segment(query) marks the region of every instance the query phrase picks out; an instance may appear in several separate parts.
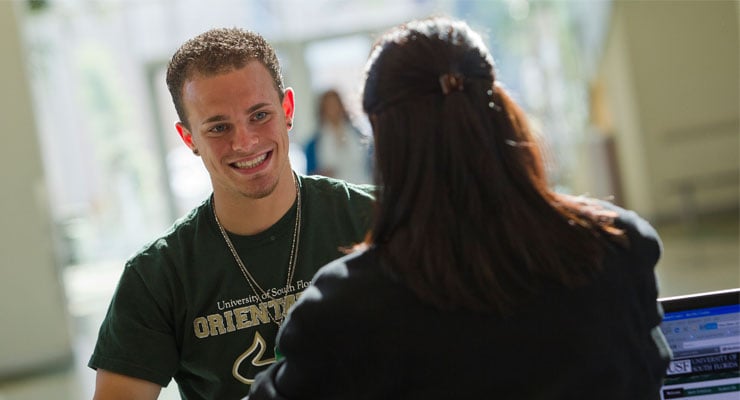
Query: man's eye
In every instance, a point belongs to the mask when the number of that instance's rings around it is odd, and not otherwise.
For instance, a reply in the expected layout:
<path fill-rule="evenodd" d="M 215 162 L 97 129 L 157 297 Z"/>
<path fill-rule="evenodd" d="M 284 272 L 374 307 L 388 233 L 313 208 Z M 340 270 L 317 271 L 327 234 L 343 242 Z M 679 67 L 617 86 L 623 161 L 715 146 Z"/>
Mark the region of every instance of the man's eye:
<path fill-rule="evenodd" d="M 227 130 L 227 126 L 224 124 L 220 124 L 215 126 L 209 129 L 209 132 L 216 133 L 222 133 L 226 131 Z"/>
<path fill-rule="evenodd" d="M 255 113 L 253 118 L 256 120 L 262 120 L 266 118 L 268 114 L 266 113 L 268 112 L 261 111 L 256 113 Z"/>

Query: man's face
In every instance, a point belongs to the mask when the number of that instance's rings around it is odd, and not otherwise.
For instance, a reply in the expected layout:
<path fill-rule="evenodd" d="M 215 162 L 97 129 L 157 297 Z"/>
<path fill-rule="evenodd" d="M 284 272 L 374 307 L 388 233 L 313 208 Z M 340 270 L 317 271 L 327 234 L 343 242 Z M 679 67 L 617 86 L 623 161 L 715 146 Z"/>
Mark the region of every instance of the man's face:
<path fill-rule="evenodd" d="M 196 75 L 185 83 L 183 89 L 183 101 L 190 129 L 185 128 L 181 123 L 176 124 L 178 131 L 187 145 L 199 153 L 209 174 L 216 195 L 244 197 L 255 199 L 263 198 L 271 194 L 282 177 L 290 179 L 291 170 L 288 157 L 288 121 L 293 120 L 293 92 L 288 88 L 282 102 L 267 69 L 260 62 L 252 61 L 243 68 L 212 76 Z"/>

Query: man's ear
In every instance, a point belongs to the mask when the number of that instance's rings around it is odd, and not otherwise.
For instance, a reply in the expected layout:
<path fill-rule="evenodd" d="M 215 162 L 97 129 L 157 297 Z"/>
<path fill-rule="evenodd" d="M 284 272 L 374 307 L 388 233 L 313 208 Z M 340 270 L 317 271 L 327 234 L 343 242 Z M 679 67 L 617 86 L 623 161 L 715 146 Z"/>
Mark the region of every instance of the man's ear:
<path fill-rule="evenodd" d="M 182 122 L 176 122 L 175 127 L 178 133 L 185 144 L 194 152 L 198 151 L 197 150 L 192 140 L 192 135 L 190 131 L 186 128 Z"/>
<path fill-rule="evenodd" d="M 286 121 L 289 131 L 293 125 L 293 121 L 295 110 L 295 105 L 294 92 L 292 88 L 285 88 L 284 95 L 282 103 L 282 107 L 285 114 Z"/>

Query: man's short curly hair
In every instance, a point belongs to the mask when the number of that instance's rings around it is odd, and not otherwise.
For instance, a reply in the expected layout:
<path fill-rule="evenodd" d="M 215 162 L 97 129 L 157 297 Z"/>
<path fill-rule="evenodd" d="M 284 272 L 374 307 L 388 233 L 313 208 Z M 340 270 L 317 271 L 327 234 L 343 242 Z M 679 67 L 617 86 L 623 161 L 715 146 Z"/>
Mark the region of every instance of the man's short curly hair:
<path fill-rule="evenodd" d="M 284 87 L 279 62 L 274 49 L 262 36 L 254 32 L 238 28 L 220 28 L 207 31 L 185 42 L 175 53 L 168 64 L 166 80 L 178 117 L 182 123 L 188 126 L 187 117 L 183 102 L 183 88 L 186 81 L 193 78 L 196 74 L 210 76 L 219 74 L 242 68 L 249 62 L 255 60 L 263 64 L 272 76 L 274 85 L 282 102 L 284 91 Z"/>

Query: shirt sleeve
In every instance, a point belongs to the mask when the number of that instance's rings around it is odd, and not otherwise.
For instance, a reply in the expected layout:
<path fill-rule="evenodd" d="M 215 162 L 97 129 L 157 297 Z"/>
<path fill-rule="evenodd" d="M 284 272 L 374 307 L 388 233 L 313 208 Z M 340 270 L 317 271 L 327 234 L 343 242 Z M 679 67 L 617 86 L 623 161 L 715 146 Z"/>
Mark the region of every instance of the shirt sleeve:
<path fill-rule="evenodd" d="M 650 364 L 647 369 L 653 376 L 651 380 L 657 382 L 662 381 L 668 361 L 672 358 L 672 353 L 660 328 L 663 317 L 663 311 L 657 299 L 659 294 L 658 281 L 655 271 L 656 266 L 662 254 L 663 246 L 658 233 L 652 225 L 633 211 L 611 206 L 620 212 L 616 224 L 619 228 L 624 229 L 629 241 L 630 251 L 635 260 L 636 268 L 632 268 L 636 277 L 635 281 L 637 298 L 643 317 L 643 331 L 649 331 L 644 352 L 646 362 Z"/>
<path fill-rule="evenodd" d="M 249 400 L 271 399 L 278 400 L 300 398 L 312 398 L 317 395 L 314 391 L 321 387 L 318 381 L 323 377 L 332 376 L 329 359 L 330 351 L 325 344 L 325 338 L 316 334 L 311 326 L 318 323 L 314 319 L 320 317 L 320 313 L 313 313 L 313 304 L 320 300 L 321 295 L 318 289 L 310 286 L 302 295 L 300 300 L 292 309 L 278 336 L 277 342 L 282 358 L 272 365 L 257 377 L 251 388 Z"/>
<path fill-rule="evenodd" d="M 167 291 L 162 288 L 154 292 L 151 285 L 155 282 L 146 282 L 134 267 L 127 265 L 122 275 L 106 316 L 101 326 L 96 346 L 88 364 L 93 369 L 101 369 L 153 382 L 162 386 L 167 386 L 178 366 L 179 355 L 174 332 L 172 327 L 171 314 L 168 310 L 164 299 Z"/>

